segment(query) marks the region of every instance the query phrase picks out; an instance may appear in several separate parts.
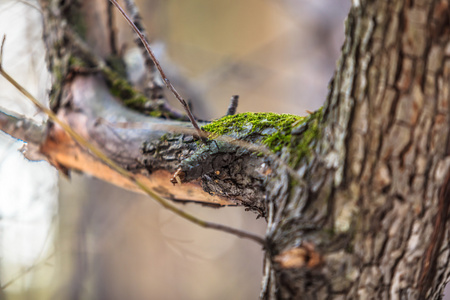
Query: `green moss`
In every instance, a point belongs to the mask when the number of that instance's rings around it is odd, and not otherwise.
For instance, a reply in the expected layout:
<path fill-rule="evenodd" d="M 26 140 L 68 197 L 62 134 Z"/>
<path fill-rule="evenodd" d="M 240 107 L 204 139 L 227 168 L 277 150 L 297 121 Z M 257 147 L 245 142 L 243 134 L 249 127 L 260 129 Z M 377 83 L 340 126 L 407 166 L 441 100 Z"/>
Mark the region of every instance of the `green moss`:
<path fill-rule="evenodd" d="M 322 107 L 319 110 L 308 116 L 304 117 L 287 114 L 263 113 L 243 113 L 231 116 L 226 116 L 202 127 L 202 129 L 212 134 L 211 139 L 215 136 L 226 135 L 253 142 L 256 141 L 266 146 L 273 152 L 278 152 L 285 147 L 290 154 L 290 164 L 295 167 L 303 158 L 311 156 L 312 150 L 316 142 L 320 137 L 320 131 L 319 124 L 322 117 Z M 252 140 L 253 136 L 261 137 L 256 140 Z"/>
<path fill-rule="evenodd" d="M 149 111 L 148 114 L 149 115 L 153 117 L 154 117 L 158 118 L 163 117 L 163 113 L 162 111 L 152 110 L 154 111 Z"/>
<path fill-rule="evenodd" d="M 70 56 L 68 60 L 69 66 L 71 68 L 87 68 L 88 66 L 88 64 L 82 59 L 76 56 Z"/>
<path fill-rule="evenodd" d="M 135 89 L 127 80 L 123 78 L 117 73 L 110 69 L 102 70 L 106 80 L 108 86 L 112 94 L 119 98 L 123 103 L 125 105 L 130 108 L 153 117 L 164 118 L 177 119 L 177 116 L 175 116 L 168 110 L 164 106 L 164 102 L 153 101 L 148 98 L 143 94 Z"/>
<path fill-rule="evenodd" d="M 149 100 L 142 94 L 134 89 L 128 81 L 122 77 L 117 73 L 110 69 L 105 69 L 102 70 L 105 77 L 108 85 L 112 94 L 116 96 L 122 100 L 125 105 L 131 108 L 139 108 L 144 106 Z"/>
<path fill-rule="evenodd" d="M 112 94 L 120 98 L 126 105 L 131 104 L 140 98 L 135 99 L 136 93 L 131 86 L 125 79 L 119 78 L 109 78 L 108 83 L 110 87 Z"/>
<path fill-rule="evenodd" d="M 230 116 L 226 116 L 202 127 L 202 129 L 216 136 L 223 135 L 230 135 L 239 138 L 247 137 L 253 134 L 261 135 L 262 137 L 261 143 L 265 145 L 270 149 L 275 152 L 279 151 L 291 141 L 291 131 L 293 127 L 303 122 L 307 118 L 288 114 L 262 113 L 253 113 L 249 112 Z"/>
<path fill-rule="evenodd" d="M 323 113 L 323 108 L 320 109 L 308 116 L 307 119 L 294 130 L 294 137 L 291 141 L 290 146 L 291 159 L 290 164 L 295 168 L 303 158 L 311 156 L 312 150 L 315 144 L 320 138 L 320 134 L 321 132 L 319 126 Z"/>

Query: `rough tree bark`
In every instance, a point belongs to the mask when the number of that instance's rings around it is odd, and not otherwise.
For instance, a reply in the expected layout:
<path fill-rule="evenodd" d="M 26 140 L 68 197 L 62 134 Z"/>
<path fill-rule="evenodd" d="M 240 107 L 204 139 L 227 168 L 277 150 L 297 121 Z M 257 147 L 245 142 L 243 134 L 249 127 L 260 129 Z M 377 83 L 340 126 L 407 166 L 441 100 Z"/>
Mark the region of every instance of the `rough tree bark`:
<path fill-rule="evenodd" d="M 320 130 L 322 134 L 317 144 L 314 157 L 303 167 L 308 189 L 304 190 L 294 187 L 282 189 L 286 179 L 272 179 L 268 195 L 274 207 L 274 218 L 269 221 L 268 237 L 272 246 L 268 254 L 269 273 L 268 298 L 316 298 L 433 299 L 440 298 L 448 275 L 448 207 L 449 195 L 448 102 L 449 64 L 447 60 L 449 45 L 448 1 L 355 1 L 346 22 L 346 39 L 325 107 Z M 281 255 L 277 261 L 282 262 L 297 253 L 309 253 L 311 248 L 321 259 L 321 263 L 310 267 L 283 269 L 283 264 L 273 263 L 273 255 Z M 296 247 L 305 250 L 293 252 Z"/>
<path fill-rule="evenodd" d="M 266 299 L 440 299 L 450 271 L 449 231 L 450 171 L 449 119 L 450 75 L 450 8 L 447 0 L 403 0 L 383 1 L 355 0 L 346 22 L 346 39 L 324 108 L 308 117 L 284 122 L 289 116 L 258 115 L 254 123 L 246 121 L 237 126 L 240 116 L 230 117 L 234 125 L 218 121 L 208 128 L 248 143 L 268 145 L 280 159 L 243 145 L 230 144 L 228 139 L 212 138 L 204 145 L 193 140 L 187 121 L 157 101 L 145 103 L 147 116 L 133 112 L 117 102 L 117 98 L 136 106 L 143 97 L 130 88 L 111 65 L 105 64 L 111 49 L 104 49 L 105 32 L 96 36 L 105 21 L 87 32 L 82 26 L 92 15 L 77 7 L 77 1 L 42 1 L 45 18 L 49 65 L 54 77 L 53 108 L 60 117 L 121 165 L 147 179 L 149 184 L 170 199 L 224 205 L 234 204 L 245 205 L 267 219 L 265 271 L 261 298 Z M 127 188 L 133 187 L 82 149 L 56 126 L 50 124 L 42 132 L 42 139 L 30 139 L 28 133 L 10 125 L 15 120 L 4 116 L 3 130 L 40 146 L 39 152 L 61 170 L 78 169 Z M 80 39 L 85 39 L 98 52 L 92 52 Z M 173 189 L 172 182 L 183 181 Z M 148 116 L 159 115 L 165 119 Z"/>

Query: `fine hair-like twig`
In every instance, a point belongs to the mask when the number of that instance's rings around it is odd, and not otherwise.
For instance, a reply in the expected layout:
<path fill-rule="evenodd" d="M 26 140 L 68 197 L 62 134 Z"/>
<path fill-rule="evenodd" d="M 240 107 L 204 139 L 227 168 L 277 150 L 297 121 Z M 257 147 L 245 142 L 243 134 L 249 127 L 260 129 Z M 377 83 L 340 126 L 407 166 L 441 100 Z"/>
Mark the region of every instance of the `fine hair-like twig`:
<path fill-rule="evenodd" d="M 2 68 L 2 64 L 3 52 L 3 48 L 5 43 L 6 37 L 6 35 L 4 35 L 2 39 L 2 42 L 0 48 L 0 68 Z"/>
<path fill-rule="evenodd" d="M 171 83 L 162 68 L 153 52 L 150 47 L 150 46 L 145 37 L 121 7 L 116 0 L 110 0 L 116 7 L 120 12 L 139 37 L 143 44 L 147 52 L 150 56 L 158 70 L 167 88 L 169 89 L 182 105 L 187 115 L 193 126 L 197 132 L 198 138 L 205 142 L 206 139 L 202 133 L 202 131 L 198 125 L 187 103 L 184 98 L 180 95 Z"/>

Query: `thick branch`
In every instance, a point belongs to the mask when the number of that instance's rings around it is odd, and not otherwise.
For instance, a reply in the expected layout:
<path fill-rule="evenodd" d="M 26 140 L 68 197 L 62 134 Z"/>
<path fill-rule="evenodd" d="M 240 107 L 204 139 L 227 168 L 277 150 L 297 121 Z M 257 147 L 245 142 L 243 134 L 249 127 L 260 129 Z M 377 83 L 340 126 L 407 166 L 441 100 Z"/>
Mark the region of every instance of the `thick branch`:
<path fill-rule="evenodd" d="M 202 190 L 198 182 L 184 184 L 175 189 L 170 181 L 172 171 L 174 172 L 173 162 L 161 162 L 158 167 L 153 167 L 150 161 L 143 158 L 142 149 L 145 141 L 154 140 L 159 140 L 166 134 L 170 128 L 187 128 L 185 123 L 178 121 L 168 121 L 143 115 L 132 111 L 126 108 L 113 97 L 105 83 L 99 76 L 92 75 L 90 76 L 78 76 L 71 82 L 67 84 L 63 92 L 64 104 L 58 111 L 58 117 L 68 124 L 88 141 L 96 146 L 104 153 L 125 168 L 134 172 L 146 181 L 148 185 L 169 199 L 184 201 L 194 201 L 216 205 L 229 205 L 234 203 L 217 196 L 212 196 Z M 47 140 L 41 145 L 41 150 L 53 164 L 67 168 L 79 170 L 123 187 L 136 190 L 135 186 L 88 153 L 77 144 L 58 126 L 50 126 Z M 148 166 L 141 162 L 148 161 Z"/>
<path fill-rule="evenodd" d="M 45 126 L 36 124 L 35 122 L 24 117 L 16 116 L 12 113 L 7 113 L 4 111 L 0 111 L 0 130 L 12 136 L 17 139 L 25 141 L 30 144 L 37 146 L 39 146 L 45 138 L 46 134 Z"/>
<path fill-rule="evenodd" d="M 40 146 L 46 137 L 46 128 L 43 124 L 39 125 L 33 121 L 21 116 L 16 116 L 12 113 L 8 113 L 0 111 L 0 130 L 8 134 L 17 139 L 28 142 L 27 143 L 24 150 L 24 154 L 28 159 L 33 160 L 44 160 L 46 156 L 43 156 L 39 150 Z"/>

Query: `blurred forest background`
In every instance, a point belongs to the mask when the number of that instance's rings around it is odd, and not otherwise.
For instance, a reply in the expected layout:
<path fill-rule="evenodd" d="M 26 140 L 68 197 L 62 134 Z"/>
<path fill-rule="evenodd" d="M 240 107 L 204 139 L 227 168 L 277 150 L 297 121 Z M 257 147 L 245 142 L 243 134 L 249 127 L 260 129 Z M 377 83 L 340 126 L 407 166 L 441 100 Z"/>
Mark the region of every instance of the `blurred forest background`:
<path fill-rule="evenodd" d="M 45 162 L 27 162 L 17 150 L 22 144 L 1 133 L 0 138 L 0 280 L 2 287 L 0 299 L 257 299 L 260 291 L 263 263 L 263 252 L 258 245 L 223 233 L 202 229 L 177 218 L 146 197 L 125 191 L 95 179 L 73 173 L 70 180 L 56 174 L 55 170 Z M 218 118 L 225 114 L 231 95 L 240 95 L 239 111 L 267 111 L 303 115 L 320 107 L 325 100 L 328 82 L 332 76 L 344 37 L 344 20 L 350 6 L 350 0 L 213 0 L 143 0 L 137 2 L 147 30 L 164 67 L 177 89 L 192 102 L 194 113 L 202 119 Z M 0 35 L 7 34 L 4 59 L 4 68 L 44 103 L 49 86 L 49 76 L 45 69 L 41 19 L 36 0 L 0 0 Z M 184 208 L 202 218 L 244 229 L 264 235 L 265 222 L 239 207 L 214 209 L 188 204 Z M 0 109 L 22 113 L 41 123 L 46 118 L 40 114 L 4 80 L 0 78 Z M 116 15 L 119 31 L 119 44 L 129 64 L 131 77 L 142 71 L 142 59 L 132 40 L 131 29 Z"/>

